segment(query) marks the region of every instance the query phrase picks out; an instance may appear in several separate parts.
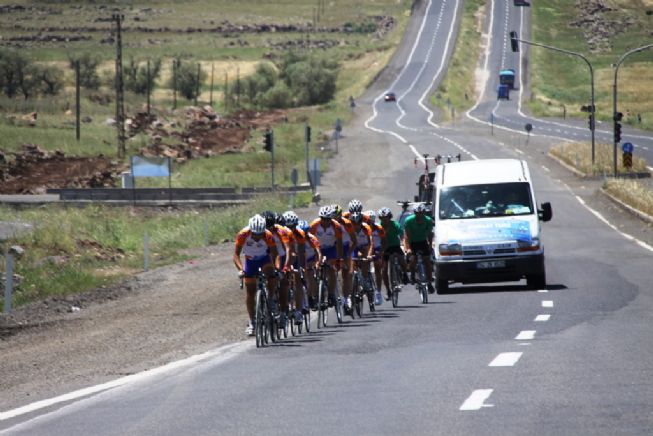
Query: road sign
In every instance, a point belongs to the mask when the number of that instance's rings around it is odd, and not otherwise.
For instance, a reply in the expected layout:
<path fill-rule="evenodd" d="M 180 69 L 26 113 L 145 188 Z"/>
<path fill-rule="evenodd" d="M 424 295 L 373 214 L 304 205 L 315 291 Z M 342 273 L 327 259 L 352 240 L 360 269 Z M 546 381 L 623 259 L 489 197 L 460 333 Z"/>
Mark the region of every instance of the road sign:
<path fill-rule="evenodd" d="M 632 166 L 632 153 L 624 152 L 622 158 L 623 166 L 626 168 L 631 168 Z"/>
<path fill-rule="evenodd" d="M 533 128 L 532 124 L 531 123 L 527 123 L 526 125 L 525 123 L 525 129 L 527 132 L 531 132 Z"/>
<path fill-rule="evenodd" d="M 634 152 L 634 147 L 632 143 L 628 142 L 626 142 L 622 144 L 622 150 L 624 153 L 628 153 L 632 154 L 633 150 Z"/>

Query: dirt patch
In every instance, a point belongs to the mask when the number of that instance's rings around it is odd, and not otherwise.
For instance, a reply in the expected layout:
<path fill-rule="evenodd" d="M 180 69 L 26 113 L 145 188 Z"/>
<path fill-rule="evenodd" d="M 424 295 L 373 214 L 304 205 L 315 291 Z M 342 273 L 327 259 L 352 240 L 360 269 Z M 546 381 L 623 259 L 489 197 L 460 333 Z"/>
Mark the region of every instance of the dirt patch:
<path fill-rule="evenodd" d="M 126 167 L 101 155 L 89 158 L 77 157 L 66 157 L 62 151 L 49 152 L 35 144 L 24 144 L 18 152 L 6 153 L 0 152 L 0 194 L 44 194 L 47 188 L 76 187 L 115 187 L 115 180 L 120 171 Z"/>

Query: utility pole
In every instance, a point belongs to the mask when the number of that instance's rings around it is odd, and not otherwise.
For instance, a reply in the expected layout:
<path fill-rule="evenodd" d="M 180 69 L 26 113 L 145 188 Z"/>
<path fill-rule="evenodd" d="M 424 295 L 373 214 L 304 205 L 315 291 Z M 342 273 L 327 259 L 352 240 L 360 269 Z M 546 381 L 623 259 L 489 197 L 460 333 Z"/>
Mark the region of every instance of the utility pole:
<path fill-rule="evenodd" d="M 211 67 L 211 72 L 210 89 L 210 93 L 209 106 L 213 107 L 213 97 L 214 77 L 214 65 L 212 62 Z"/>
<path fill-rule="evenodd" d="M 76 98 L 76 139 L 79 143 L 80 139 L 80 63 L 78 58 L 74 63 L 75 67 L 75 76 Z"/>
<path fill-rule="evenodd" d="M 198 104 L 198 99 L 200 91 L 200 80 L 201 66 L 199 62 L 198 61 L 197 68 L 196 87 L 196 91 L 195 95 L 194 104 L 196 107 Z"/>
<path fill-rule="evenodd" d="M 150 59 L 148 59 L 147 62 L 147 113 L 148 117 L 150 116 L 151 112 L 151 103 L 150 99 L 151 93 L 151 80 L 150 63 Z"/>
<path fill-rule="evenodd" d="M 125 120 L 124 109 L 124 91 L 123 82 L 122 59 L 121 24 L 124 19 L 124 15 L 118 14 L 113 14 L 112 17 L 116 24 L 116 58 L 115 75 L 116 97 L 116 120 L 118 147 L 118 158 L 124 158 L 126 152 L 125 147 L 125 139 L 124 124 Z"/>

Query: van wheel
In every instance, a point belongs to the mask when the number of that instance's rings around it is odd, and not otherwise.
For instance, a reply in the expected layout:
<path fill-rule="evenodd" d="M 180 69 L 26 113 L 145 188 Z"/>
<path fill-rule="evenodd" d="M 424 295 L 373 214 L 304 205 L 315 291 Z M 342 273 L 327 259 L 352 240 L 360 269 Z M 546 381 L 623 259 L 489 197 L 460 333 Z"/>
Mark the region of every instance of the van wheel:
<path fill-rule="evenodd" d="M 439 278 L 439 276 L 436 280 L 436 291 L 438 295 L 448 294 L 449 290 L 449 284 L 447 279 Z"/>
<path fill-rule="evenodd" d="M 535 290 L 541 290 L 546 288 L 546 274 L 543 272 L 542 274 L 538 274 L 532 275 L 527 276 L 527 285 L 531 288 Z"/>

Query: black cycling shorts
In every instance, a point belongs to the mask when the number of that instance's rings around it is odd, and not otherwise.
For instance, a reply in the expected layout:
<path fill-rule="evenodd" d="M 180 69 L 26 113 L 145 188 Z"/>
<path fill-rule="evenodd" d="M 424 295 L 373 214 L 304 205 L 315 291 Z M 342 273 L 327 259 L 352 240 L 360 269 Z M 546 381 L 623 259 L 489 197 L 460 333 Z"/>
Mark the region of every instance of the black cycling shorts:
<path fill-rule="evenodd" d="M 410 243 L 411 252 L 415 254 L 419 253 L 423 255 L 421 256 L 430 256 L 431 254 L 431 249 L 430 244 L 426 241 L 420 241 L 418 242 L 414 242 Z"/>
<path fill-rule="evenodd" d="M 395 253 L 399 254 L 402 258 L 404 255 L 404 253 L 401 247 L 402 246 L 393 246 L 391 247 L 387 247 L 383 254 L 383 259 L 384 261 L 388 261 L 391 255 L 391 254 Z"/>

